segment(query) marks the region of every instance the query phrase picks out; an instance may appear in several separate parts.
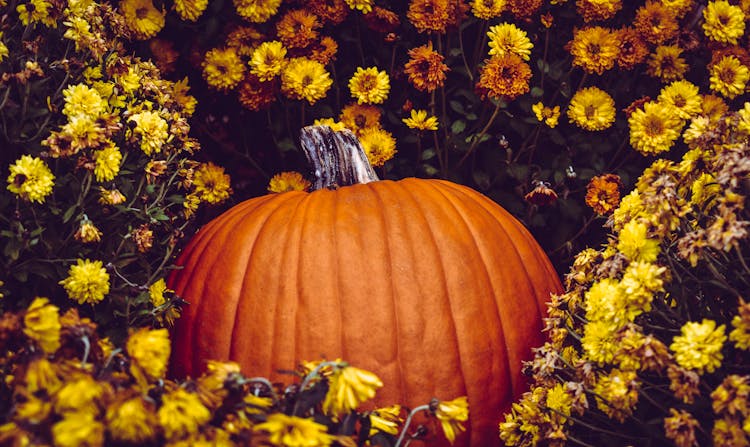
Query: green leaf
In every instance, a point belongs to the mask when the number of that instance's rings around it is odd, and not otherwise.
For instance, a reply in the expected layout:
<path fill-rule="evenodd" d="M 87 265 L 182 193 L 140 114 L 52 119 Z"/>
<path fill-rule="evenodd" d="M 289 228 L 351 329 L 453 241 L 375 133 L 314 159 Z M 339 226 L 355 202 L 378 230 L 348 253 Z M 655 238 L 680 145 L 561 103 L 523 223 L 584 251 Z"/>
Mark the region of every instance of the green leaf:
<path fill-rule="evenodd" d="M 425 161 L 433 158 L 436 154 L 436 153 L 434 149 L 427 149 L 422 152 L 421 156 L 421 160 Z"/>
<path fill-rule="evenodd" d="M 466 113 L 462 103 L 456 100 L 450 100 L 449 103 L 450 108 L 454 111 L 458 113 L 462 114 Z"/>
<path fill-rule="evenodd" d="M 543 96 L 544 92 L 544 91 L 542 88 L 538 87 L 533 87 L 530 92 L 531 97 L 536 98 L 540 98 Z"/>
<path fill-rule="evenodd" d="M 466 124 L 465 121 L 461 120 L 457 120 L 452 123 L 451 128 L 451 132 L 454 134 L 458 134 L 462 132 L 466 128 Z"/>
<path fill-rule="evenodd" d="M 63 215 L 63 223 L 67 223 L 73 216 L 77 207 L 77 205 L 73 205 L 67 209 Z"/>

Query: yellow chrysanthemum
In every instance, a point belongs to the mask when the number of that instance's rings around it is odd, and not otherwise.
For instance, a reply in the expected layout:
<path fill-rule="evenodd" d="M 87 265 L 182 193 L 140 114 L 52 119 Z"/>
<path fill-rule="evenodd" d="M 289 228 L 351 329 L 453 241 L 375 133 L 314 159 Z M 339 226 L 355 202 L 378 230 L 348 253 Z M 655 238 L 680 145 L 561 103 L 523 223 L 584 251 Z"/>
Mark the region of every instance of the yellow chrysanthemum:
<path fill-rule="evenodd" d="M 225 48 L 216 48 L 207 52 L 202 63 L 203 70 L 202 74 L 207 83 L 212 87 L 219 90 L 224 91 L 235 88 L 242 80 L 245 72 L 245 66 L 240 57 L 236 48 L 230 47 Z"/>
<path fill-rule="evenodd" d="M 201 16 L 206 9 L 208 4 L 208 0 L 174 0 L 174 8 L 182 20 L 188 20 L 194 22 Z"/>
<path fill-rule="evenodd" d="M 412 109 L 410 113 L 410 117 L 401 120 L 411 129 L 422 130 L 438 130 L 438 119 L 434 116 L 428 116 L 427 110 L 422 110 Z"/>
<path fill-rule="evenodd" d="M 266 22 L 277 13 L 282 0 L 234 0 L 234 5 L 237 12 L 240 16 L 245 18 L 251 22 L 258 23 L 262 23 Z"/>
<path fill-rule="evenodd" d="M 52 28 L 56 28 L 57 24 L 56 19 L 49 14 L 52 7 L 51 3 L 45 0 L 31 0 L 27 2 L 20 3 L 16 8 L 19 18 L 24 26 L 27 26 L 31 23 L 40 22 L 45 25 Z"/>
<path fill-rule="evenodd" d="M 229 175 L 225 173 L 224 168 L 209 162 L 203 164 L 195 171 L 193 179 L 194 192 L 200 201 L 212 204 L 219 204 L 226 200 L 232 193 L 231 184 Z"/>
<path fill-rule="evenodd" d="M 281 90 L 288 97 L 292 99 L 306 100 L 311 105 L 321 99 L 325 98 L 333 82 L 324 65 L 319 62 L 306 58 L 302 57 L 291 59 L 281 73 Z"/>
<path fill-rule="evenodd" d="M 117 146 L 113 142 L 109 141 L 103 148 L 96 151 L 93 154 L 95 162 L 94 173 L 97 181 L 102 182 L 112 181 L 119 173 L 122 159 L 122 154 Z"/>
<path fill-rule="evenodd" d="M 723 57 L 716 63 L 710 67 L 710 89 L 719 93 L 727 98 L 732 99 L 744 92 L 750 78 L 750 69 L 746 66 L 736 57 L 732 55 L 728 55 Z"/>
<path fill-rule="evenodd" d="M 87 48 L 87 44 L 97 38 L 91 31 L 91 26 L 88 20 L 82 17 L 73 16 L 68 18 L 69 19 L 63 22 L 67 28 L 63 36 L 64 38 L 69 39 L 75 42 L 77 51 L 83 51 Z"/>
<path fill-rule="evenodd" d="M 54 445 L 59 447 L 99 446 L 104 445 L 105 431 L 103 424 L 99 421 L 94 419 L 95 415 L 89 413 L 77 412 L 67 414 L 67 415 L 52 426 L 52 434 Z"/>
<path fill-rule="evenodd" d="M 688 68 L 688 64 L 681 56 L 683 50 L 679 47 L 674 45 L 659 45 L 650 56 L 647 62 L 647 72 L 650 76 L 658 78 L 665 82 L 669 82 L 683 78 Z"/>
<path fill-rule="evenodd" d="M 291 191 L 307 191 L 311 186 L 310 182 L 303 177 L 301 173 L 293 171 L 289 172 L 282 172 L 273 176 L 270 181 L 267 190 L 273 193 L 279 193 Z"/>
<path fill-rule="evenodd" d="M 78 259 L 75 265 L 70 266 L 67 277 L 59 282 L 65 289 L 70 299 L 74 300 L 81 304 L 87 303 L 91 304 L 95 304 L 101 301 L 109 293 L 110 287 L 110 277 L 103 265 L 102 261 L 93 261 L 86 259 Z"/>
<path fill-rule="evenodd" d="M 501 23 L 501 24 L 490 27 L 487 35 L 489 38 L 489 55 L 505 55 L 509 53 L 516 54 L 527 62 L 530 58 L 531 51 L 533 45 L 527 35 L 526 31 L 522 30 L 512 23 Z"/>
<path fill-rule="evenodd" d="M 346 4 L 353 10 L 360 10 L 363 14 L 367 14 L 371 12 L 373 8 L 373 0 L 345 0 Z"/>
<path fill-rule="evenodd" d="M 63 90 L 63 95 L 65 103 L 63 109 L 63 113 L 68 117 L 80 115 L 84 115 L 95 120 L 106 109 L 107 103 L 100 95 L 98 91 L 85 84 L 74 84 Z"/>
<path fill-rule="evenodd" d="M 611 96 L 606 92 L 596 87 L 588 87 L 578 90 L 571 99 L 567 112 L 568 118 L 575 124 L 583 129 L 593 131 L 603 130 L 609 128 L 614 122 L 616 113 L 615 104 Z"/>
<path fill-rule="evenodd" d="M 107 425 L 109 435 L 114 441 L 135 444 L 146 444 L 155 437 L 156 432 L 155 421 L 156 417 L 153 404 L 146 401 L 140 395 L 135 397 L 112 404 L 107 408 L 105 418 Z"/>
<path fill-rule="evenodd" d="M 576 0 L 576 7 L 579 15 L 583 17 L 585 22 L 602 21 L 612 18 L 622 7 L 622 0 Z"/>
<path fill-rule="evenodd" d="M 382 381 L 373 373 L 348 365 L 334 368 L 334 372 L 329 378 L 329 388 L 322 405 L 323 412 L 330 415 L 341 417 L 358 408 L 361 403 L 374 397 L 377 389 L 383 386 Z"/>
<path fill-rule="evenodd" d="M 594 283 L 591 287 L 585 294 L 585 300 L 584 307 L 586 311 L 586 319 L 591 322 L 596 321 L 604 321 L 616 327 L 622 326 L 629 321 L 626 317 L 623 307 L 624 299 L 622 288 L 617 280 L 609 278 L 605 278 Z"/>
<path fill-rule="evenodd" d="M 40 203 L 44 202 L 46 197 L 52 192 L 55 178 L 50 169 L 42 159 L 28 155 L 24 155 L 9 167 L 10 173 L 7 179 L 8 184 L 7 189 L 24 200 Z"/>
<path fill-rule="evenodd" d="M 727 0 L 718 0 L 714 1 L 710 0 L 703 11 L 704 22 L 702 26 L 705 34 L 710 40 L 733 45 L 737 44 L 739 39 L 744 35 L 745 29 L 745 14 L 739 6 L 731 5 Z"/>
<path fill-rule="evenodd" d="M 352 103 L 343 108 L 339 117 L 342 124 L 348 129 L 355 133 L 359 137 L 365 129 L 376 127 L 380 127 L 381 110 L 378 107 L 371 105 Z"/>
<path fill-rule="evenodd" d="M 631 220 L 624 225 L 619 234 L 619 238 L 617 246 L 617 250 L 623 254 L 631 261 L 636 262 L 634 261 L 652 262 L 656 261 L 660 251 L 659 240 L 647 238 L 648 228 L 645 224 L 636 220 Z"/>
<path fill-rule="evenodd" d="M 738 131 L 743 133 L 747 136 L 750 136 L 750 102 L 745 102 L 743 108 L 738 111 L 737 115 L 738 119 L 737 128 Z"/>
<path fill-rule="evenodd" d="M 132 115 L 129 120 L 136 124 L 132 131 L 133 136 L 140 140 L 140 149 L 147 155 L 160 152 L 168 137 L 168 124 L 157 112 L 146 110 Z"/>
<path fill-rule="evenodd" d="M 370 425 L 371 423 L 370 433 L 371 437 L 379 431 L 393 435 L 398 435 L 400 424 L 403 420 L 401 416 L 402 407 L 399 405 L 393 405 L 388 407 L 380 408 L 370 412 Z"/>
<path fill-rule="evenodd" d="M 163 430 L 167 440 L 179 440 L 195 434 L 201 431 L 203 425 L 207 423 L 211 418 L 211 413 L 201 401 L 197 395 L 182 388 L 178 388 L 173 391 L 167 393 L 162 396 L 162 406 L 158 409 L 157 416 L 159 423 Z"/>
<path fill-rule="evenodd" d="M 657 99 L 662 104 L 670 108 L 682 119 L 689 119 L 701 112 L 701 108 L 702 98 L 699 93 L 699 87 L 686 80 L 679 80 L 672 83 L 662 89 Z"/>
<path fill-rule="evenodd" d="M 169 335 L 167 329 L 156 329 L 142 328 L 137 331 L 129 335 L 126 345 L 126 350 L 130 358 L 130 370 L 133 375 L 141 385 L 164 378 L 166 371 L 170 353 L 170 346 Z"/>
<path fill-rule="evenodd" d="M 410 0 L 407 12 L 407 18 L 415 27 L 421 33 L 445 33 L 446 29 L 451 18 L 451 6 L 448 0 Z"/>
<path fill-rule="evenodd" d="M 532 110 L 539 121 L 544 123 L 551 128 L 553 128 L 557 126 L 560 114 L 560 106 L 549 107 L 544 105 L 541 101 L 531 106 Z"/>
<path fill-rule="evenodd" d="M 162 277 L 149 286 L 149 299 L 151 303 L 154 307 L 158 307 L 163 305 L 166 301 L 164 294 L 167 289 L 166 281 Z"/>
<path fill-rule="evenodd" d="M 317 29 L 321 27 L 318 17 L 305 9 L 294 9 L 286 12 L 276 24 L 276 34 L 280 41 L 287 47 L 293 49 L 297 49 L 306 48 L 319 39 Z"/>
<path fill-rule="evenodd" d="M 605 71 L 613 68 L 619 54 L 619 48 L 618 34 L 607 28 L 599 26 L 595 26 L 574 30 L 573 40 L 569 42 L 568 47 L 570 53 L 573 57 L 573 66 L 579 66 L 589 73 L 594 73 L 601 74 Z"/>
<path fill-rule="evenodd" d="M 266 421 L 258 424 L 253 427 L 254 431 L 266 432 L 268 435 L 268 440 L 272 445 L 280 447 L 326 447 L 330 446 L 334 438 L 327 433 L 327 427 L 310 419 L 293 416 L 288 416 L 282 413 L 273 413 L 268 415 Z"/>
<path fill-rule="evenodd" d="M 348 84 L 352 96 L 356 99 L 359 104 L 382 104 L 388 96 L 390 89 L 390 83 L 388 75 L 384 70 L 380 70 L 376 67 L 370 67 L 366 68 L 358 67 Z"/>
<path fill-rule="evenodd" d="M 287 50 L 280 41 L 268 41 L 260 44 L 253 52 L 249 64 L 251 73 L 255 74 L 260 81 L 267 81 L 272 79 L 281 73 L 284 67 Z"/>
<path fill-rule="evenodd" d="M 681 367 L 699 372 L 712 372 L 721 365 L 723 358 L 722 352 L 723 344 L 727 339 L 724 325 L 717 326 L 714 320 L 705 319 L 701 322 L 686 322 L 681 329 L 681 335 L 674 337 L 673 342 L 669 347 L 675 355 L 675 360 Z"/>
<path fill-rule="evenodd" d="M 66 381 L 54 398 L 54 406 L 55 412 L 59 414 L 82 413 L 86 413 L 98 415 L 99 411 L 99 406 L 103 397 L 108 390 L 109 383 L 96 381 L 91 375 L 85 374 L 72 377 L 68 377 Z"/>
<path fill-rule="evenodd" d="M 392 134 L 378 127 L 371 127 L 362 131 L 361 135 L 359 135 L 360 142 L 371 165 L 376 167 L 381 166 L 395 155 L 396 151 L 396 141 Z"/>
<path fill-rule="evenodd" d="M 3 41 L 2 43 L 3 33 L 4 32 L 0 32 L 0 62 L 2 62 L 9 55 L 9 51 L 7 47 Z"/>
<path fill-rule="evenodd" d="M 644 104 L 643 108 L 636 109 L 628 119 L 630 131 L 630 144 L 643 155 L 652 155 L 670 150 L 680 135 L 684 122 L 669 106 L 664 105 L 657 101 L 652 101 Z"/>
<path fill-rule="evenodd" d="M 729 338 L 735 345 L 738 349 L 746 350 L 750 350 L 750 303 L 741 300 L 738 310 L 738 314 L 734 316 L 731 322 L 733 329 L 730 333 Z"/>
<path fill-rule="evenodd" d="M 596 397 L 597 407 L 611 418 L 623 423 L 625 418 L 631 414 L 635 408 L 638 400 L 638 384 L 636 371 L 621 371 L 617 369 L 613 369 L 609 374 L 601 376 L 597 381 L 594 387 L 594 393 Z"/>
<path fill-rule="evenodd" d="M 346 126 L 343 122 L 337 121 L 333 118 L 322 118 L 314 120 L 313 125 L 325 125 L 330 127 L 334 131 L 340 131 L 348 128 Z"/>
<path fill-rule="evenodd" d="M 599 320 L 586 323 L 584 327 L 583 336 L 581 340 L 582 348 L 588 359 L 599 364 L 611 363 L 613 360 L 618 347 L 616 339 L 616 331 L 618 327 L 613 326 L 612 322 L 608 320 Z"/>
<path fill-rule="evenodd" d="M 157 9 L 154 5 L 151 0 L 122 0 L 120 4 L 120 8 L 127 26 L 133 33 L 136 38 L 141 39 L 147 39 L 152 37 L 162 30 L 165 24 L 165 12 Z"/>
<path fill-rule="evenodd" d="M 468 420 L 469 414 L 468 401 L 466 396 L 462 396 L 450 401 L 442 401 L 438 403 L 434 411 L 437 418 L 440 422 L 444 433 L 449 442 L 453 442 L 459 433 L 465 431 L 464 423 Z"/>
<path fill-rule="evenodd" d="M 671 40 L 676 37 L 679 31 L 679 25 L 673 11 L 670 11 L 666 5 L 658 1 L 647 0 L 644 4 L 638 7 L 635 18 L 633 20 L 633 25 L 643 39 L 652 44 L 657 45 L 661 45 Z"/>
<path fill-rule="evenodd" d="M 37 296 L 27 309 L 24 318 L 24 326 L 23 330 L 24 334 L 38 343 L 38 344 L 46 354 L 54 354 L 60 346 L 60 336 L 61 324 L 59 320 L 59 308 L 49 302 L 47 298 Z"/>
<path fill-rule="evenodd" d="M 81 221 L 78 230 L 75 232 L 74 237 L 77 240 L 83 243 L 90 243 L 99 242 L 103 234 L 84 214 L 84 218 Z"/>
<path fill-rule="evenodd" d="M 499 17 L 505 8 L 506 4 L 506 0 L 472 0 L 471 5 L 471 11 L 478 19 L 488 20 Z"/>

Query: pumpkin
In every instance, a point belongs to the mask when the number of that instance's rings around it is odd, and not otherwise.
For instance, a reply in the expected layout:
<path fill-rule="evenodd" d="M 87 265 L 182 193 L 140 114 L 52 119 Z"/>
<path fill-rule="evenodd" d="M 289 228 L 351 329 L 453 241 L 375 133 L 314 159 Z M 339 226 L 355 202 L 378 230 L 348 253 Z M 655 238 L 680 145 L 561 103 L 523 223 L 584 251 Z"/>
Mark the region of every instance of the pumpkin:
<path fill-rule="evenodd" d="M 289 377 L 279 373 L 308 360 L 341 358 L 356 366 L 376 373 L 384 383 L 373 404 L 382 406 L 398 403 L 413 407 L 429 402 L 432 397 L 446 400 L 467 394 L 470 414 L 467 432 L 457 438 L 456 445 L 490 446 L 498 443 L 498 425 L 504 412 L 526 387 L 521 361 L 530 358 L 531 348 L 543 344 L 543 319 L 550 292 L 560 292 L 560 282 L 547 257 L 524 226 L 490 199 L 467 187 L 441 180 L 408 178 L 398 181 L 378 180 L 352 132 L 333 132 L 326 126 L 311 126 L 302 130 L 302 142 L 317 176 L 314 192 L 295 191 L 249 199 L 224 213 L 201 229 L 182 252 L 176 264 L 182 266 L 169 277 L 169 286 L 188 303 L 173 332 L 172 375 L 198 376 L 209 359 L 238 361 L 245 374 L 287 382 Z M 441 439 L 439 431 L 432 440 Z"/>

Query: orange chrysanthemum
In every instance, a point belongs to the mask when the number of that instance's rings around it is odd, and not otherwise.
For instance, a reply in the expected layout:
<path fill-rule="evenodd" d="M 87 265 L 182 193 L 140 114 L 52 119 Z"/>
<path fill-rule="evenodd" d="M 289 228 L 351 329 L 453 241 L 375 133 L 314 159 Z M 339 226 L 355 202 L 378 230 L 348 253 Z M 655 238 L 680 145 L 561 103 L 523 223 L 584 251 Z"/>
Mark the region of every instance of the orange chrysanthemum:
<path fill-rule="evenodd" d="M 226 45 L 229 47 L 235 48 L 238 54 L 242 56 L 250 56 L 253 52 L 253 51 L 264 38 L 263 34 L 255 28 L 251 26 L 240 26 L 231 31 L 226 38 Z"/>
<path fill-rule="evenodd" d="M 603 215 L 608 214 L 614 210 L 619 204 L 620 200 L 620 191 L 622 184 L 619 176 L 615 174 L 606 174 L 593 177 L 587 186 L 587 192 L 585 198 L 585 203 L 590 207 L 598 214 Z"/>
<path fill-rule="evenodd" d="M 438 33 L 445 33 L 451 18 L 449 0 L 411 0 L 407 13 L 407 18 L 417 29 L 421 33 L 425 32 Z"/>
<path fill-rule="evenodd" d="M 305 48 L 318 39 L 318 28 L 322 27 L 317 16 L 303 9 L 297 10 L 291 10 L 286 13 L 276 25 L 277 35 L 286 48 Z"/>
<path fill-rule="evenodd" d="M 518 55 L 512 53 L 508 53 L 504 55 L 496 55 L 485 61 L 485 65 L 482 69 L 477 86 L 481 93 L 485 94 L 490 97 L 501 99 L 511 100 L 529 91 L 529 80 L 532 74 L 531 69 Z"/>
<path fill-rule="evenodd" d="M 396 13 L 388 9 L 377 6 L 375 6 L 372 11 L 364 16 L 364 20 L 368 27 L 369 28 L 375 31 L 383 33 L 390 33 L 396 31 L 400 24 L 400 18 Z"/>
<path fill-rule="evenodd" d="M 276 95 L 278 83 L 277 81 L 270 81 L 266 82 L 260 81 L 258 77 L 252 74 L 248 73 L 238 87 L 238 98 L 243 107 L 249 110 L 255 111 L 267 109 L 276 99 Z"/>
<path fill-rule="evenodd" d="M 341 122 L 345 127 L 353 132 L 358 136 L 366 129 L 375 127 L 379 129 L 380 125 L 381 112 L 378 107 L 371 105 L 352 103 L 343 108 L 339 118 Z"/>
<path fill-rule="evenodd" d="M 579 15 L 583 16 L 585 22 L 609 20 L 622 8 L 622 0 L 577 0 L 576 3 L 577 10 Z"/>
<path fill-rule="evenodd" d="M 330 62 L 335 60 L 335 57 L 338 50 L 338 44 L 334 39 L 328 36 L 323 36 L 318 43 L 314 44 L 310 55 L 310 59 L 317 61 L 326 66 Z"/>
<path fill-rule="evenodd" d="M 658 78 L 666 82 L 682 79 L 688 68 L 688 66 L 684 58 L 681 57 L 682 49 L 674 45 L 658 46 L 651 55 L 647 63 L 647 72 L 650 76 Z"/>
<path fill-rule="evenodd" d="M 305 3 L 308 10 L 317 16 L 323 21 L 333 25 L 337 25 L 344 21 L 351 9 L 346 4 L 344 0 L 311 0 Z"/>
<path fill-rule="evenodd" d="M 404 72 L 408 77 L 409 81 L 417 90 L 431 92 L 444 84 L 448 67 L 444 62 L 444 57 L 432 49 L 432 42 L 412 49 L 408 52 L 410 59 L 405 65 Z"/>
<path fill-rule="evenodd" d="M 616 31 L 619 45 L 619 51 L 617 59 L 617 65 L 625 70 L 629 70 L 633 68 L 637 65 L 643 62 L 649 53 L 649 49 L 647 43 L 641 38 L 639 33 L 633 28 L 627 27 Z"/>
<path fill-rule="evenodd" d="M 647 1 L 646 4 L 638 8 L 633 24 L 635 28 L 644 40 L 650 43 L 657 45 L 663 44 L 677 36 L 679 29 L 677 20 L 673 12 L 659 2 Z"/>
<path fill-rule="evenodd" d="M 567 47 L 573 58 L 573 65 L 582 67 L 586 72 L 601 74 L 605 71 L 613 68 L 619 53 L 619 49 L 618 34 L 607 28 L 596 26 L 574 30 L 573 39 L 568 43 Z"/>
<path fill-rule="evenodd" d="M 179 53 L 174 49 L 172 41 L 154 38 L 149 40 L 149 48 L 151 52 L 152 59 L 156 65 L 163 74 L 167 74 L 172 73 L 175 69 L 177 60 L 179 57 Z"/>
<path fill-rule="evenodd" d="M 542 0 L 508 0 L 507 3 L 506 9 L 510 11 L 513 16 L 517 19 L 525 19 L 530 17 L 539 10 L 542 4 Z"/>

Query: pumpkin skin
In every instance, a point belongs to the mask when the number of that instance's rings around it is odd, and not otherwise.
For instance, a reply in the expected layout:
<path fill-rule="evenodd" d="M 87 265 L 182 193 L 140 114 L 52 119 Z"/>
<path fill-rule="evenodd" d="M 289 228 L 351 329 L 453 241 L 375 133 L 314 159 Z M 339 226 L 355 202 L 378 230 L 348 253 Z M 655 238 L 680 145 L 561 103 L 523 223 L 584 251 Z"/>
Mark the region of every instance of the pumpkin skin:
<path fill-rule="evenodd" d="M 408 178 L 400 181 L 379 181 L 311 192 L 288 192 L 246 200 L 204 226 L 187 246 L 176 263 L 184 268 L 172 272 L 167 285 L 188 302 L 174 329 L 171 371 L 176 377 L 200 375 L 208 359 L 237 361 L 245 374 L 287 382 L 290 376 L 279 373 L 307 360 L 341 358 L 356 366 L 376 373 L 384 383 L 373 403 L 375 407 L 398 403 L 412 407 L 428 403 L 433 396 L 446 401 L 467 394 L 470 414 L 467 432 L 459 436 L 454 445 L 489 446 L 499 444 L 498 424 L 512 402 L 527 388 L 521 361 L 531 358 L 531 348 L 544 343 L 543 321 L 550 292 L 560 293 L 560 282 L 546 255 L 525 228 L 501 207 L 472 189 L 446 181 Z M 438 427 L 427 445 L 448 445 Z"/>

